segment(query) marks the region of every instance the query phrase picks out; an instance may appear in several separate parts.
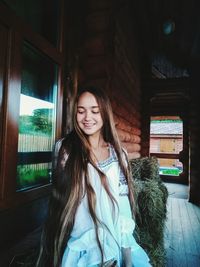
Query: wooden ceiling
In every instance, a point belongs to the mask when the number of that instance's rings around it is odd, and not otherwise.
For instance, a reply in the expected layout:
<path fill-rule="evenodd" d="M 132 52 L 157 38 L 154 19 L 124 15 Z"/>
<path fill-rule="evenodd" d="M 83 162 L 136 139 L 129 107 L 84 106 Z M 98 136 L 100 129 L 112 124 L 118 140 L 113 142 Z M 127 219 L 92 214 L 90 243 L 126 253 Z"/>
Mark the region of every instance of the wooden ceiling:
<path fill-rule="evenodd" d="M 195 63 L 200 61 L 200 18 L 199 14 L 200 8 L 200 0 L 142 0 L 138 1 L 133 1 L 134 19 L 137 25 L 138 33 L 141 44 L 144 60 L 149 59 L 145 66 L 145 73 L 147 70 L 146 66 L 149 64 L 149 69 L 156 78 L 182 78 L 189 77 L 191 69 Z M 172 30 L 171 34 L 166 31 L 170 29 L 170 25 L 165 24 L 171 22 Z"/>

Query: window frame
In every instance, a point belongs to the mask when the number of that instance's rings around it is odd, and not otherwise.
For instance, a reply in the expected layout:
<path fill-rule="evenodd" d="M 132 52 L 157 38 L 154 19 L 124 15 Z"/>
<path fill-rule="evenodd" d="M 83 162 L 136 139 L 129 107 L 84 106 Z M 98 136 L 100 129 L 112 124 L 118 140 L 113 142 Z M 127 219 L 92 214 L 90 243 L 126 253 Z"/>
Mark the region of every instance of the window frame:
<path fill-rule="evenodd" d="M 64 14 L 63 9 L 64 1 L 61 0 L 61 15 L 59 19 L 59 43 L 58 48 L 54 46 L 43 37 L 38 34 L 11 10 L 4 4 L 0 2 L 0 21 L 8 30 L 8 41 L 6 51 L 5 75 L 5 81 L 3 87 L 3 93 L 4 97 L 3 102 L 3 110 L 1 150 L 0 183 L 0 210 L 2 210 L 16 206 L 22 203 L 27 202 L 46 195 L 50 193 L 51 189 L 51 184 L 45 185 L 25 191 L 16 192 L 16 179 L 18 144 L 18 125 L 21 85 L 22 63 L 22 49 L 24 41 L 29 43 L 45 56 L 49 57 L 54 62 L 58 65 L 58 89 L 57 96 L 56 119 L 56 131 L 55 135 L 57 140 L 61 135 L 62 113 L 63 109 L 64 73 L 65 54 L 64 45 L 64 32 L 63 28 L 64 20 Z"/>

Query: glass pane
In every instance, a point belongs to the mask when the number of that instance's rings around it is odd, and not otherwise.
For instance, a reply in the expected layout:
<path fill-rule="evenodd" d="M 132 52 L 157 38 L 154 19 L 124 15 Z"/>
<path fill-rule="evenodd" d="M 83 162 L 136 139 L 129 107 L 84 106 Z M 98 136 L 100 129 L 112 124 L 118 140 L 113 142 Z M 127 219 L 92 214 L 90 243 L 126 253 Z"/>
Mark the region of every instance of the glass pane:
<path fill-rule="evenodd" d="M 52 147 L 55 141 L 56 104 L 57 88 L 57 65 L 48 58 L 44 56 L 28 44 L 25 44 L 23 48 L 23 57 L 22 80 L 21 86 L 20 107 L 19 129 L 18 150 L 17 186 L 17 191 L 49 183 L 51 179 L 51 155 Z"/>
<path fill-rule="evenodd" d="M 57 45 L 58 37 L 59 16 L 60 16 L 59 12 L 60 10 L 60 1 L 58 0 L 53 0 L 49 1 L 45 0 L 9 0 L 4 0 L 4 1 L 14 12 L 28 23 L 33 29 L 33 30 L 37 32 L 43 36 L 50 42 L 54 45 L 56 46 Z"/>
<path fill-rule="evenodd" d="M 51 168 L 51 164 L 45 163 L 41 164 L 32 164 L 22 165 L 18 165 L 17 170 L 17 191 L 20 191 L 26 189 L 33 188 L 35 184 L 36 185 L 43 185 L 48 180 L 50 180 L 51 174 L 50 170 Z"/>

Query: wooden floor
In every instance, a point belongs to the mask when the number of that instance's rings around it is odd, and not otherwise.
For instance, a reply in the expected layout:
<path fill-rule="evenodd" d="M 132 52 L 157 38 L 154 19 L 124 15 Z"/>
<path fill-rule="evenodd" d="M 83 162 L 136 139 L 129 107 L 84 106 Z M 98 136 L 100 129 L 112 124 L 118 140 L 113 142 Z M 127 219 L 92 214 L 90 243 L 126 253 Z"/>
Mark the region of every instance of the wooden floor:
<path fill-rule="evenodd" d="M 199 207 L 188 202 L 187 198 L 188 196 L 188 187 L 183 185 L 179 185 L 170 183 L 166 183 L 169 192 L 168 205 L 168 218 L 166 223 L 165 238 L 165 246 L 167 254 L 167 260 L 166 267 L 200 267 L 200 207 Z"/>

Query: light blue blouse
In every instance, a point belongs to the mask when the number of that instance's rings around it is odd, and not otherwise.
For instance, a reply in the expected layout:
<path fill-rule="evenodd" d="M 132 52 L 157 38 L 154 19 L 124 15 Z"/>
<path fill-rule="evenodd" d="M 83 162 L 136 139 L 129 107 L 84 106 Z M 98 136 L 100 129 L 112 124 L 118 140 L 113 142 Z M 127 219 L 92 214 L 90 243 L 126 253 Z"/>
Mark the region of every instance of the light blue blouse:
<path fill-rule="evenodd" d="M 103 171 L 106 176 L 110 190 L 117 203 L 113 204 L 110 199 L 101 183 L 98 173 L 91 164 L 88 165 L 89 175 L 91 183 L 96 195 L 96 214 L 101 223 L 98 228 L 98 235 L 102 246 L 104 257 L 104 262 L 111 260 L 117 260 L 118 266 L 119 267 L 123 265 L 122 261 L 121 248 L 131 248 L 132 258 L 132 266 L 137 267 L 147 267 L 151 266 L 147 255 L 143 249 L 138 245 L 133 236 L 133 232 L 135 227 L 135 223 L 132 218 L 130 205 L 128 197 L 128 188 L 126 180 L 120 168 L 116 154 L 113 147 L 109 146 L 110 155 L 108 159 L 99 163 L 98 167 Z M 63 256 L 61 267 L 96 267 L 100 266 L 101 260 L 101 254 L 97 243 L 94 224 L 90 215 L 88 207 L 87 195 L 85 194 L 77 210 L 74 226 Z"/>

